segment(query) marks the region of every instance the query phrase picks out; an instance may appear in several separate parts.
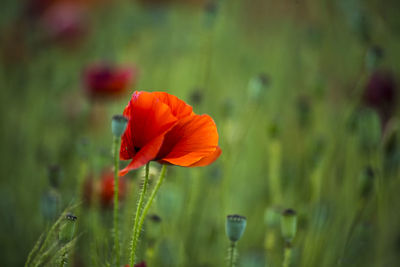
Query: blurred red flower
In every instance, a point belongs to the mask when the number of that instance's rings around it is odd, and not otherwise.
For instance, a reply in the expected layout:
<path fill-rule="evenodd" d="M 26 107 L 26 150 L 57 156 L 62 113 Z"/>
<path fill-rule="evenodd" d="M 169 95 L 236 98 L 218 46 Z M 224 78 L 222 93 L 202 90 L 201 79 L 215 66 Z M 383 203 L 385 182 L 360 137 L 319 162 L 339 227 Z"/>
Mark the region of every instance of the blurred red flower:
<path fill-rule="evenodd" d="M 100 180 L 94 180 L 90 175 L 83 185 L 83 197 L 86 204 L 90 205 L 94 200 L 94 198 L 98 199 L 100 204 L 104 208 L 109 208 L 113 206 L 114 190 L 114 176 L 113 172 L 108 170 L 103 172 L 101 176 Z M 126 190 L 127 184 L 126 180 L 122 177 L 119 177 L 119 199 L 123 200 L 126 194 Z"/>
<path fill-rule="evenodd" d="M 99 194 L 100 198 L 100 202 L 103 207 L 112 207 L 113 203 L 114 193 L 114 176 L 113 172 L 104 172 L 102 175 L 100 182 L 100 190 Z M 126 182 L 124 178 L 123 177 L 119 177 L 119 188 L 118 192 L 119 198 L 120 200 L 124 199 L 126 192 Z"/>
<path fill-rule="evenodd" d="M 140 92 L 136 91 L 125 109 L 123 114 L 129 119 L 127 129 L 122 137 L 120 156 L 122 160 L 131 160 L 128 166 L 124 169 L 120 171 L 120 175 L 124 175 L 129 171 L 140 167 L 153 160 L 157 161 L 164 164 L 169 164 L 187 167 L 204 166 L 208 165 L 215 161 L 221 154 L 221 150 L 218 145 L 218 134 L 216 126 L 212 118 L 206 114 L 202 115 L 198 115 L 193 112 L 191 106 L 174 96 L 163 92 Z"/>
<path fill-rule="evenodd" d="M 395 79 L 392 73 L 388 71 L 383 71 L 381 70 L 373 72 L 369 78 L 368 82 L 363 95 L 363 101 L 365 105 L 371 108 L 375 109 L 380 116 L 384 125 L 390 118 L 395 108 L 396 102 L 396 86 Z"/>
<path fill-rule="evenodd" d="M 134 267 L 146 267 L 147 266 L 145 261 L 143 261 L 139 263 L 134 265 Z M 125 267 L 129 267 L 131 265 L 127 264 L 126 263 Z"/>
<path fill-rule="evenodd" d="M 71 2 L 61 2 L 48 7 L 44 13 L 41 18 L 41 23 L 44 30 L 48 37 L 55 41 L 59 41 L 65 43 L 75 43 L 80 40 L 87 33 L 88 29 L 86 18 L 86 12 L 85 8 L 81 5 Z"/>
<path fill-rule="evenodd" d="M 93 98 L 103 98 L 116 97 L 124 94 L 132 82 L 134 83 L 137 75 L 137 70 L 133 68 L 125 67 L 113 67 L 112 65 L 105 63 L 101 64 L 95 64 L 91 66 L 86 70 L 85 75 L 85 84 L 86 90 L 89 96 Z"/>

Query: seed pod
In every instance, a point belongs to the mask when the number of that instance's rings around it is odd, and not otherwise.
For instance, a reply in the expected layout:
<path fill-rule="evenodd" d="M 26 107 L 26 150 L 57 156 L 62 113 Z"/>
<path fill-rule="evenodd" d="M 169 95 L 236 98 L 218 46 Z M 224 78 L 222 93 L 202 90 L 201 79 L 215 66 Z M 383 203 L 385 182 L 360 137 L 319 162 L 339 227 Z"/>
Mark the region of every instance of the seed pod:
<path fill-rule="evenodd" d="M 269 86 L 270 82 L 269 78 L 266 74 L 262 73 L 250 79 L 248 86 L 248 92 L 249 98 L 253 101 L 260 102 L 264 97 Z"/>
<path fill-rule="evenodd" d="M 229 239 L 233 242 L 235 242 L 239 240 L 243 234 L 246 227 L 246 217 L 239 215 L 229 215 L 227 216 L 226 225 L 226 233 Z"/>
<path fill-rule="evenodd" d="M 281 230 L 282 236 L 287 242 L 291 242 L 295 236 L 297 229 L 297 216 L 295 211 L 291 209 L 287 209 L 282 213 L 281 220 Z"/>
<path fill-rule="evenodd" d="M 112 118 L 112 132 L 114 136 L 119 137 L 125 132 L 128 120 L 125 116 L 121 115 L 114 115 Z"/>
<path fill-rule="evenodd" d="M 62 243 L 66 243 L 72 240 L 75 234 L 76 228 L 76 223 L 77 217 L 70 213 L 65 216 L 65 222 L 62 226 L 59 233 L 59 239 Z"/>
<path fill-rule="evenodd" d="M 370 47 L 367 52 L 366 54 L 365 61 L 367 70 L 371 72 L 375 70 L 376 70 L 384 56 L 384 52 L 382 48 L 379 46 L 375 45 L 371 47 Z"/>
<path fill-rule="evenodd" d="M 360 189 L 360 191 L 361 197 L 366 198 L 368 198 L 371 194 L 373 192 L 374 186 L 374 175 L 375 177 L 374 171 L 371 166 L 367 166 L 361 173 L 359 177 Z"/>

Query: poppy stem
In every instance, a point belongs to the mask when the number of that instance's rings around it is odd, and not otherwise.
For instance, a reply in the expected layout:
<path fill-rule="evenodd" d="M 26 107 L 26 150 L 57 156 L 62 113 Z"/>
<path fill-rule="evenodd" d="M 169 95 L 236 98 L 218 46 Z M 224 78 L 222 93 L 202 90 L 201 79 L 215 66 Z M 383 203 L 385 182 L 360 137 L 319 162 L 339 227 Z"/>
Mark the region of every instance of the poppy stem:
<path fill-rule="evenodd" d="M 158 180 L 146 204 L 140 217 L 140 219 L 138 223 L 138 229 L 136 239 L 136 243 L 137 241 L 138 239 L 145 219 L 147 214 L 158 191 L 165 177 L 166 169 L 166 165 L 163 165 L 162 168 L 159 179 Z M 134 266 L 135 255 L 134 254 L 134 250 L 132 250 L 130 266 Z M 135 249 L 136 249 L 136 244 L 135 245 Z"/>
<path fill-rule="evenodd" d="M 234 267 L 236 264 L 236 243 L 235 241 L 231 241 L 231 244 L 229 248 L 229 257 L 228 255 L 229 262 L 229 266 L 227 267 Z"/>
<path fill-rule="evenodd" d="M 114 136 L 113 144 L 114 148 L 114 215 L 113 213 L 114 217 L 113 225 L 114 223 L 114 240 L 115 258 L 116 266 L 120 266 L 120 248 L 118 219 L 119 207 L 119 154 L 120 142 L 121 138 L 118 136 Z"/>
<path fill-rule="evenodd" d="M 131 249 L 130 266 L 134 266 L 136 255 L 136 249 L 139 236 L 141 229 L 142 228 L 138 228 L 140 216 L 144 205 L 144 197 L 146 193 L 148 184 L 149 176 L 149 170 L 150 162 L 146 164 L 145 168 L 145 172 L 144 183 L 142 189 L 140 193 L 139 199 L 136 210 L 134 223 L 133 232 L 131 243 Z"/>
<path fill-rule="evenodd" d="M 286 242 L 284 250 L 284 257 L 282 265 L 284 267 L 288 267 L 290 266 L 292 250 L 292 246 L 291 242 Z"/>

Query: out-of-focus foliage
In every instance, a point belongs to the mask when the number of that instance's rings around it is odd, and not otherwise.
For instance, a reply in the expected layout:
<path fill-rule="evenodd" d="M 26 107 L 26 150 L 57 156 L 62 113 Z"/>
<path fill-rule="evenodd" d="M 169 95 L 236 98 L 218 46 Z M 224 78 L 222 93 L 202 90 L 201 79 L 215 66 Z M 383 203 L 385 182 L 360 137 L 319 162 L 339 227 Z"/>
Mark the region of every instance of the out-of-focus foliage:
<path fill-rule="evenodd" d="M 247 218 L 246 230 L 238 243 L 239 266 L 280 266 L 285 245 L 280 230 L 279 214 L 288 207 L 297 211 L 297 235 L 293 241 L 292 266 L 398 266 L 400 262 L 400 194 L 400 155 L 398 110 L 400 62 L 400 5 L 398 1 L 358 0 L 266 0 L 172 1 L 40 0 L 10 1 L 3 2 L 0 14 L 0 114 L 1 118 L 0 141 L 0 266 L 22 266 L 42 232 L 45 236 L 70 202 L 80 203 L 73 213 L 77 216 L 77 239 L 68 254 L 68 266 L 105 266 L 112 263 L 112 205 L 102 205 L 109 184 L 102 184 L 102 176 L 112 165 L 111 149 L 112 137 L 110 126 L 112 115 L 121 113 L 134 90 L 167 91 L 192 104 L 196 113 L 208 113 L 215 119 L 223 152 L 219 160 L 209 167 L 191 169 L 169 166 L 166 179 L 153 206 L 140 242 L 139 260 L 145 260 L 148 266 L 225 266 L 229 241 L 225 234 L 226 214 L 241 214 Z M 143 169 L 127 174 L 121 201 L 122 263 L 127 264 L 134 212 Z M 105 81 L 108 89 L 120 89 L 118 96 L 93 97 L 94 83 Z M 99 64 L 108 68 L 93 79 L 89 70 Z M 158 178 L 159 166 L 152 162 L 150 185 Z M 129 77 L 116 75 L 120 69 L 128 68 Z M 59 245 L 54 237 L 54 247 Z"/>

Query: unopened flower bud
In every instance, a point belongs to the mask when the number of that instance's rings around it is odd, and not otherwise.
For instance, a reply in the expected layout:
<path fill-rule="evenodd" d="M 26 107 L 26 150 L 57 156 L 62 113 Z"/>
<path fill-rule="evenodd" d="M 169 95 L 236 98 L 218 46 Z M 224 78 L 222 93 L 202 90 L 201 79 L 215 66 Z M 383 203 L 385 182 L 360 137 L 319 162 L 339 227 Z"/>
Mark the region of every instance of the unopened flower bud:
<path fill-rule="evenodd" d="M 51 187 L 56 188 L 58 188 L 60 184 L 62 178 L 62 174 L 61 169 L 59 165 L 50 165 L 48 168 L 49 184 L 50 182 Z"/>
<path fill-rule="evenodd" d="M 273 227 L 274 226 L 279 225 L 280 216 L 280 212 L 273 208 L 267 208 L 264 213 L 264 220 L 265 224 L 269 227 Z"/>
<path fill-rule="evenodd" d="M 56 217 L 60 210 L 61 204 L 61 196 L 59 192 L 55 189 L 51 188 L 43 194 L 41 201 L 41 210 L 44 217 L 44 218 L 48 220 L 52 220 Z"/>
<path fill-rule="evenodd" d="M 210 1 L 206 4 L 204 9 L 206 17 L 205 23 L 207 27 L 210 27 L 214 25 L 215 21 L 218 11 L 218 5 L 217 1 L 212 1 L 214 0 Z"/>
<path fill-rule="evenodd" d="M 239 240 L 243 234 L 246 227 L 246 217 L 239 215 L 229 215 L 227 216 L 226 225 L 226 233 L 229 239 L 233 242 L 235 242 Z"/>
<path fill-rule="evenodd" d="M 128 120 L 125 116 L 121 115 L 114 115 L 112 118 L 112 132 L 114 136 L 119 137 L 123 134 L 126 128 Z"/>
<path fill-rule="evenodd" d="M 75 234 L 76 228 L 76 223 L 77 217 L 71 214 L 67 214 L 65 217 L 65 223 L 63 224 L 59 233 L 59 240 L 64 243 L 66 243 L 72 240 Z"/>
<path fill-rule="evenodd" d="M 367 166 L 361 173 L 359 177 L 361 198 L 362 197 L 364 198 L 368 198 L 372 192 L 374 187 L 374 172 L 371 166 Z"/>
<path fill-rule="evenodd" d="M 376 45 L 374 45 L 368 49 L 365 60 L 367 70 L 370 71 L 374 71 L 379 65 L 384 56 L 384 53 L 382 48 Z"/>
<path fill-rule="evenodd" d="M 295 211 L 291 209 L 287 209 L 282 213 L 281 220 L 281 231 L 282 235 L 285 240 L 285 241 L 290 242 L 292 241 L 296 234 L 297 226 L 297 216 Z"/>
<path fill-rule="evenodd" d="M 254 77 L 249 81 L 248 90 L 249 98 L 254 101 L 260 101 L 264 96 L 269 85 L 269 78 L 266 74 L 262 73 Z"/>

